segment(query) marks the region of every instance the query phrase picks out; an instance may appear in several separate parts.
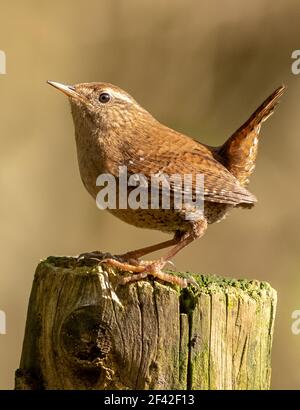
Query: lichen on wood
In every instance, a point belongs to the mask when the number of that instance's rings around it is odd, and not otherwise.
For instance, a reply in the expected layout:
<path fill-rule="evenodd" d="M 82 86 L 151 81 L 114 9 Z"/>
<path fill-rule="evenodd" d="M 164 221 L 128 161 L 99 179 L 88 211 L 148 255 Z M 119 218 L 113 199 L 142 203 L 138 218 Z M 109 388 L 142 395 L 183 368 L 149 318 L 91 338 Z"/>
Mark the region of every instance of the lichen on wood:
<path fill-rule="evenodd" d="M 118 278 L 121 273 L 104 265 L 88 266 L 72 257 L 50 257 L 38 264 L 30 298 L 20 367 L 16 372 L 16 389 L 266 389 L 270 388 L 272 338 L 276 306 L 276 293 L 266 282 L 227 279 L 214 276 L 192 275 L 200 286 L 181 289 L 149 279 L 124 286 L 118 284 Z"/>

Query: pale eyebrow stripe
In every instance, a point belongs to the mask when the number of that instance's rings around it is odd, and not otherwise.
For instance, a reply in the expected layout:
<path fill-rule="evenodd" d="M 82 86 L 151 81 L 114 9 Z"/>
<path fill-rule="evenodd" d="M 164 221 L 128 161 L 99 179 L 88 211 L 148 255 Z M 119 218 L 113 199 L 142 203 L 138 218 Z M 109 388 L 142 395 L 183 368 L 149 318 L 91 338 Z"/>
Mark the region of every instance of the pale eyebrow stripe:
<path fill-rule="evenodd" d="M 121 99 L 122 100 L 132 103 L 133 102 L 131 98 L 124 94 L 123 94 L 111 89 L 107 89 L 107 92 L 111 93 L 114 96 Z"/>

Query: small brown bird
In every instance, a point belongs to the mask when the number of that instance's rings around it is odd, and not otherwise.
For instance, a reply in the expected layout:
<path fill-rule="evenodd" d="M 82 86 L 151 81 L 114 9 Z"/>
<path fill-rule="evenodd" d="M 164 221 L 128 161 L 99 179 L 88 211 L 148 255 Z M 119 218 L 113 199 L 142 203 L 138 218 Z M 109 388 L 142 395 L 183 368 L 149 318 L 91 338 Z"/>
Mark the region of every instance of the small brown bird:
<path fill-rule="evenodd" d="M 96 184 L 97 176 L 107 172 L 118 179 L 120 166 L 127 165 L 128 176 L 139 173 L 143 174 L 150 183 L 152 174 L 163 173 L 169 175 L 177 174 L 204 175 L 204 212 L 197 220 L 186 219 L 186 209 L 161 209 L 122 209 L 118 206 L 114 209 L 108 209 L 111 213 L 126 222 L 138 227 L 155 229 L 175 234 L 173 239 L 127 253 L 116 258 L 109 258 L 101 261 L 133 274 L 122 279 L 122 283 L 143 279 L 150 275 L 159 279 L 185 287 L 194 281 L 163 272 L 163 267 L 183 248 L 194 240 L 204 235 L 208 224 L 221 221 L 233 207 L 251 208 L 257 200 L 246 188 L 255 166 L 258 146 L 258 138 L 261 125 L 272 113 L 284 91 L 283 85 L 272 93 L 245 123 L 220 147 L 207 146 L 158 122 L 150 113 L 143 108 L 127 93 L 118 87 L 107 83 L 83 83 L 72 86 L 49 81 L 48 83 L 63 92 L 69 97 L 75 128 L 78 160 L 82 181 L 89 193 L 96 199 L 99 189 Z M 141 257 L 152 252 L 173 246 L 165 256 L 156 261 L 139 261 Z M 100 258 L 100 253 L 94 252 L 83 256 Z M 175 187 L 171 186 L 171 193 L 175 194 Z"/>

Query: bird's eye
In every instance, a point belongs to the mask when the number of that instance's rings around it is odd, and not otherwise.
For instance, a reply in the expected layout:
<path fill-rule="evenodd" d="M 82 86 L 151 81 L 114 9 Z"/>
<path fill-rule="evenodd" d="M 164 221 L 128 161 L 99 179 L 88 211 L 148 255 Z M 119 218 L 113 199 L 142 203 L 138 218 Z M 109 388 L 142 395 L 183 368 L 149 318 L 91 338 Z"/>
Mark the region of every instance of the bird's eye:
<path fill-rule="evenodd" d="M 101 93 L 99 97 L 99 101 L 102 103 L 106 103 L 110 101 L 111 97 L 110 94 L 109 94 L 105 92 L 103 93 Z"/>

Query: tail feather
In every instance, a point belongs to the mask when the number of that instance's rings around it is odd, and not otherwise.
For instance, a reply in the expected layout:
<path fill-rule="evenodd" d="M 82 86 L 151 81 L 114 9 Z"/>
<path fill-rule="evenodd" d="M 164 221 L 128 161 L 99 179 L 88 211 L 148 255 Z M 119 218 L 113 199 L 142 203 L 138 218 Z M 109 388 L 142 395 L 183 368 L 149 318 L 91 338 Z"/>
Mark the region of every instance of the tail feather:
<path fill-rule="evenodd" d="M 258 108 L 251 116 L 246 122 L 247 123 L 243 124 L 237 132 L 246 126 L 246 127 L 253 126 L 260 123 L 265 121 L 273 114 L 274 110 L 279 103 L 279 99 L 283 94 L 285 90 L 286 86 L 282 85 L 275 90 Z"/>
<path fill-rule="evenodd" d="M 258 137 L 262 123 L 270 117 L 273 113 L 275 108 L 279 103 L 279 99 L 283 94 L 285 90 L 285 86 L 281 86 L 274 91 L 259 107 L 250 117 L 225 143 L 225 144 L 215 150 L 218 159 L 238 180 L 242 186 L 246 186 L 249 182 L 249 178 L 255 167 L 258 145 Z"/>

